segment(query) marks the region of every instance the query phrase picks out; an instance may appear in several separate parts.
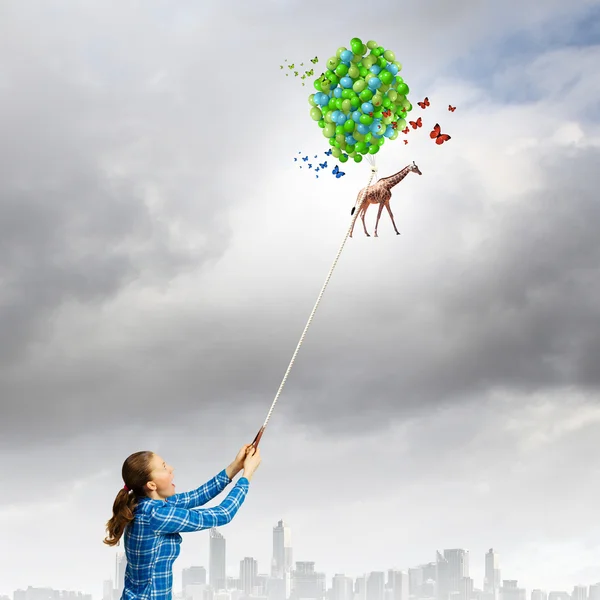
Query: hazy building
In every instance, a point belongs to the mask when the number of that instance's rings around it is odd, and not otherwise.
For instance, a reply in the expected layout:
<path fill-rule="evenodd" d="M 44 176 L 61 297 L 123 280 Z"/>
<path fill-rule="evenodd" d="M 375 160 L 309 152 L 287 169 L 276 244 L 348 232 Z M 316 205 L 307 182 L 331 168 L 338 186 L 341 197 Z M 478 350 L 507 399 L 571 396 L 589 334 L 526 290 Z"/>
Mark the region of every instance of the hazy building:
<path fill-rule="evenodd" d="M 533 589 L 531 593 L 531 600 L 548 600 L 548 596 L 546 592 L 540 589 Z M 597 599 L 600 600 L 600 598 Z"/>
<path fill-rule="evenodd" d="M 571 597 L 569 593 L 565 591 L 550 591 L 548 595 L 548 600 L 571 600 Z"/>
<path fill-rule="evenodd" d="M 491 547 L 485 556 L 484 591 L 493 594 L 495 599 L 497 598 L 501 584 L 501 573 L 499 563 L 499 556 Z"/>
<path fill-rule="evenodd" d="M 504 580 L 500 588 L 500 592 L 499 594 L 500 600 L 526 600 L 526 590 L 523 588 L 519 588 L 517 580 Z"/>
<path fill-rule="evenodd" d="M 295 568 L 292 572 L 291 593 L 291 598 L 294 600 L 308 599 L 315 600 L 322 600 L 325 598 L 326 584 L 325 574 L 315 572 L 315 562 L 297 562 L 295 564 Z"/>
<path fill-rule="evenodd" d="M 196 584 L 207 585 L 207 572 L 205 567 L 199 566 L 190 566 L 192 567 L 182 569 L 182 590 L 185 594 L 186 587 L 189 585 Z"/>
<path fill-rule="evenodd" d="M 125 574 L 127 562 L 125 553 L 117 553 L 115 560 L 116 561 L 115 568 L 115 579 L 116 583 L 115 592 L 116 600 L 120 599 L 122 595 L 124 588 L 124 584 Z"/>
<path fill-rule="evenodd" d="M 595 583 L 597 584 L 590 585 L 589 588 L 588 596 L 588 600 L 600 600 L 600 583 Z"/>
<path fill-rule="evenodd" d="M 573 590 L 571 596 L 571 600 L 588 600 L 588 591 L 587 586 L 580 585 L 576 585 Z"/>
<path fill-rule="evenodd" d="M 421 588 L 424 582 L 424 570 L 422 566 L 419 567 L 409 568 L 408 572 L 409 586 L 409 595 L 415 597 L 419 596 L 421 592 Z"/>
<path fill-rule="evenodd" d="M 370 572 L 367 578 L 366 587 L 366 600 L 385 600 L 384 596 L 385 588 L 385 572 Z"/>
<path fill-rule="evenodd" d="M 226 541 L 223 535 L 214 527 L 210 529 L 209 544 L 209 584 L 214 591 L 225 589 L 227 584 L 226 567 Z"/>
<path fill-rule="evenodd" d="M 253 557 L 246 557 L 240 561 L 240 587 L 246 595 L 254 595 L 254 589 L 257 585 L 258 571 L 258 563 Z"/>
<path fill-rule="evenodd" d="M 281 519 L 273 529 L 273 552 L 271 574 L 272 577 L 283 577 L 283 573 L 290 573 L 293 567 L 293 554 L 292 547 L 291 528 Z"/>
<path fill-rule="evenodd" d="M 447 549 L 443 551 L 443 555 L 437 550 L 436 565 L 437 600 L 449 600 L 462 592 L 463 588 L 463 578 L 469 577 L 469 555 L 468 550 L 460 549 Z"/>
<path fill-rule="evenodd" d="M 386 586 L 389 593 L 387 595 L 387 600 L 409 600 L 410 591 L 408 572 L 395 569 L 390 569 L 388 572 L 388 578 Z"/>
<path fill-rule="evenodd" d="M 115 592 L 113 584 L 113 580 L 103 580 L 103 593 L 102 600 L 114 600 Z"/>
<path fill-rule="evenodd" d="M 353 600 L 354 593 L 353 586 L 353 582 L 351 577 L 348 577 L 343 574 L 335 574 L 332 579 L 332 587 L 331 589 L 330 600 Z"/>

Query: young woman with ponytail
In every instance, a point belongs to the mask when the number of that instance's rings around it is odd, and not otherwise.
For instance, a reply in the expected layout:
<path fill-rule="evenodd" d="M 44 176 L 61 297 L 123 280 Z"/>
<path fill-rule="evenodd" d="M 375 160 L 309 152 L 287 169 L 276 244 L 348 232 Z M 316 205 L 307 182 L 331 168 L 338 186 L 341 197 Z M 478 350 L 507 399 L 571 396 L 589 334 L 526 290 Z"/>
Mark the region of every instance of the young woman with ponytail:
<path fill-rule="evenodd" d="M 227 524 L 231 521 L 244 501 L 248 491 L 251 478 L 261 462 L 260 451 L 249 444 L 242 447 L 233 462 L 208 482 L 193 491 L 176 494 L 173 482 L 173 468 L 158 455 L 148 451 L 136 452 L 126 459 L 122 468 L 122 475 L 125 485 L 118 493 L 113 505 L 113 514 L 106 526 L 108 535 L 104 540 L 105 545 L 116 546 L 123 536 L 127 562 L 122 600 L 170 600 L 172 596 L 172 566 L 179 553 L 182 539 L 180 533 L 198 531 Z M 243 468 L 243 474 L 220 505 L 212 508 L 198 509 L 221 492 Z"/>

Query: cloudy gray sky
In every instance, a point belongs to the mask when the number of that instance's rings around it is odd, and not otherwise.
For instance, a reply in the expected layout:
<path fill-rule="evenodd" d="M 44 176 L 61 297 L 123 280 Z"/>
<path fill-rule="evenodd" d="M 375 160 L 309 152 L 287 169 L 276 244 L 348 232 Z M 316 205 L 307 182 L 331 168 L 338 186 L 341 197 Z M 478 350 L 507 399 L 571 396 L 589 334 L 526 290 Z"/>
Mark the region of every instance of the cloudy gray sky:
<path fill-rule="evenodd" d="M 600 258 L 598 193 L 600 148 L 598 0 L 492 3 L 428 0 L 400 7 L 394 0 L 382 0 L 374 7 L 352 0 L 340 5 L 304 0 L 215 3 L 179 2 L 57 2 L 22 0 L 0 5 L 0 434 L 5 492 L 0 500 L 0 596 L 31 585 L 87 591 L 100 598 L 102 581 L 112 575 L 116 551 L 101 544 L 125 457 L 140 448 L 154 449 L 176 466 L 178 490 L 195 487 L 225 466 L 261 425 L 347 226 L 356 193 L 369 179 L 366 165 L 345 165 L 345 178 L 311 177 L 292 162 L 299 151 L 314 155 L 327 147 L 308 113 L 308 88 L 281 73 L 279 64 L 327 58 L 357 35 L 395 50 L 414 101 L 430 96 L 424 129 L 438 120 L 453 140 L 437 148 L 424 132 L 384 146 L 377 163 L 384 176 L 416 160 L 424 176 L 411 175 L 395 189 L 392 204 L 401 237 L 383 214 L 378 240 L 358 232 L 349 241 L 262 442 L 263 462 L 245 506 L 225 530 L 231 575 L 245 555 L 259 559 L 261 573 L 269 570 L 272 526 L 282 517 L 293 527 L 295 560 L 313 560 L 328 576 L 414 566 L 435 559 L 435 549 L 463 546 L 471 551 L 472 574 L 481 586 L 485 551 L 492 546 L 501 554 L 502 575 L 529 588 L 566 589 L 600 580 L 597 441 L 600 430 Z M 175 569 L 208 562 L 208 534 L 187 534 Z"/>

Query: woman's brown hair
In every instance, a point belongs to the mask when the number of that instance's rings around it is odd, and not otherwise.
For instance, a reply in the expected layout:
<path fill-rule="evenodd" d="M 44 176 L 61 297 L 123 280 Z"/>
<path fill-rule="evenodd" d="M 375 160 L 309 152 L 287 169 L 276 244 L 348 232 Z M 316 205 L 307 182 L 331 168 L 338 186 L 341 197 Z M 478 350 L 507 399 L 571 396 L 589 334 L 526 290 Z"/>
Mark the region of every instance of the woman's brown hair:
<path fill-rule="evenodd" d="M 138 498 L 146 495 L 145 485 L 150 481 L 151 469 L 150 463 L 154 453 L 147 451 L 140 451 L 129 456 L 125 461 L 122 468 L 122 477 L 126 487 L 118 492 L 113 505 L 113 515 L 106 525 L 108 536 L 104 539 L 104 543 L 110 546 L 118 545 L 126 527 L 134 518 L 134 511 L 138 503 Z"/>

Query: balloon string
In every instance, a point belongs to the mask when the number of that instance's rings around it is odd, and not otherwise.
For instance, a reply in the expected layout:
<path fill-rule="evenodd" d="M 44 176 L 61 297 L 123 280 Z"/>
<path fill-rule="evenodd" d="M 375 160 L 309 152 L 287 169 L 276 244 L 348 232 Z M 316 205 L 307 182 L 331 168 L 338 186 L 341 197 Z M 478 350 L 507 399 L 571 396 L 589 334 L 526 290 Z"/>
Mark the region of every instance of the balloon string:
<path fill-rule="evenodd" d="M 350 226 L 347 231 L 323 285 L 295 350 L 268 413 L 263 425 L 259 431 L 253 443 L 256 448 L 268 423 L 274 408 L 283 389 L 301 346 L 325 291 L 331 277 L 340 257 L 360 211 L 359 208 L 363 201 L 366 193 L 377 171 L 375 163 L 375 157 L 372 157 L 371 166 L 371 174 L 367 185 L 357 199 Z"/>

